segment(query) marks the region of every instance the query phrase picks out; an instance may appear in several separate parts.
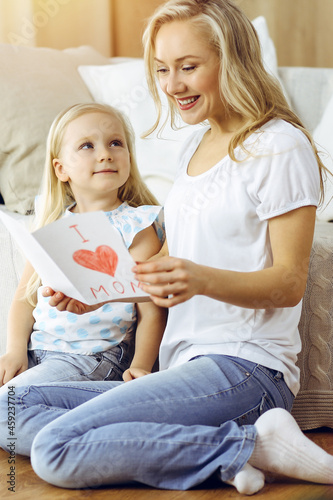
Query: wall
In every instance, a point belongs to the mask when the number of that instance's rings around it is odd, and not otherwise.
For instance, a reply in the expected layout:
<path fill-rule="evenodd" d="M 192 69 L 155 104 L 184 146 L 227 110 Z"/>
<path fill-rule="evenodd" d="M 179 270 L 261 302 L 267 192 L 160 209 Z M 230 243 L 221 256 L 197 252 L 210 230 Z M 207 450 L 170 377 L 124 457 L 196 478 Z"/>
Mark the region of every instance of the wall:
<path fill-rule="evenodd" d="M 43 46 L 61 49 L 85 44 L 93 46 L 105 55 L 130 56 L 138 57 L 142 55 L 142 36 L 146 20 L 164 0 L 0 0 L 0 42 L 37 46 Z M 333 0 L 235 0 L 243 9 L 251 20 L 261 14 L 266 17 L 271 35 L 276 45 L 279 65 L 333 67 Z"/>
<path fill-rule="evenodd" d="M 277 49 L 278 61 L 280 66 L 304 66 L 333 67 L 333 0 L 236 0 L 251 20 L 261 14 L 266 17 L 271 35 Z M 156 7 L 161 4 L 164 0 L 113 0 L 114 28 L 114 55 L 137 56 L 142 55 L 141 39 L 144 27 L 144 20 L 149 17 Z"/>
<path fill-rule="evenodd" d="M 278 61 L 280 66 L 300 66 L 333 67 L 333 0 L 238 0 L 238 3 L 251 19 L 261 14 L 266 17 L 270 33 L 277 49 Z"/>

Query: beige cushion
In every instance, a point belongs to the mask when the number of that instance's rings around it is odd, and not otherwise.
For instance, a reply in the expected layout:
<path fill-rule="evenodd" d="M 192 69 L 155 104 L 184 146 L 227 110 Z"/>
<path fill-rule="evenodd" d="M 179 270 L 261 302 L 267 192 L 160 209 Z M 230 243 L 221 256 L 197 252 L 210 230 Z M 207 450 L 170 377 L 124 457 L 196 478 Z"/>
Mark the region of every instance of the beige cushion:
<path fill-rule="evenodd" d="M 45 146 L 46 137 L 50 126 L 56 114 L 69 105 L 93 100 L 77 71 L 77 66 L 84 64 L 104 64 L 110 61 L 90 47 L 80 47 L 61 51 L 47 48 L 14 47 L 0 43 L 0 192 L 8 209 L 24 214 L 33 207 L 34 198 L 38 191 L 44 164 Z"/>

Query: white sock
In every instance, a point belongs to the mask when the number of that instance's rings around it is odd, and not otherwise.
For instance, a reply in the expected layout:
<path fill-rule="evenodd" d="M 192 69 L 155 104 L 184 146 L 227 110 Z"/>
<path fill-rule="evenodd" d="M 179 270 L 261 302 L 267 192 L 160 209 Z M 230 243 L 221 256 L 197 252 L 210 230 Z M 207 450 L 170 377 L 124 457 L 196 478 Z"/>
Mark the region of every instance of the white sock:
<path fill-rule="evenodd" d="M 259 469 L 283 475 L 294 478 L 317 483 L 329 484 L 333 484 L 333 456 L 329 454 L 305 436 L 300 429 L 291 414 L 284 409 L 276 408 L 266 412 L 256 421 L 255 426 L 258 432 L 254 451 L 248 463 Z"/>
<path fill-rule="evenodd" d="M 235 487 L 240 494 L 252 495 L 256 493 L 264 487 L 265 481 L 265 476 L 260 470 L 256 469 L 247 463 L 240 472 L 236 474 L 234 478 L 225 482 Z"/>

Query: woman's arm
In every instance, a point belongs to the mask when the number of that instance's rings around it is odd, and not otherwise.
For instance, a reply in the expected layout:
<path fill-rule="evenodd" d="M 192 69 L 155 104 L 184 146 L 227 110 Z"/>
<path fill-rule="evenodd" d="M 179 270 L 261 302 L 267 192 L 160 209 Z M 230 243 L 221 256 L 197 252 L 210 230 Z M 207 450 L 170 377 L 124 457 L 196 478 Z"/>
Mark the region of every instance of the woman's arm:
<path fill-rule="evenodd" d="M 196 295 L 204 295 L 220 301 L 247 308 L 268 308 L 291 307 L 297 304 L 303 296 L 305 290 L 314 229 L 316 209 L 313 205 L 295 210 L 269 220 L 269 232 L 274 264 L 269 268 L 263 270 L 251 272 L 239 272 L 222 270 L 196 264 L 187 260 L 170 257 L 164 257 L 155 261 L 137 265 L 134 269 L 137 278 L 142 284 L 142 289 L 151 295 L 155 304 L 164 307 L 170 307 L 185 301 Z"/>
<path fill-rule="evenodd" d="M 7 333 L 7 345 L 6 354 L 0 357 L 0 385 L 5 384 L 15 376 L 24 371 L 28 368 L 27 346 L 32 330 L 34 321 L 33 314 L 34 307 L 28 303 L 24 298 L 27 283 L 34 272 L 34 270 L 30 263 L 27 263 L 25 267 L 20 281 L 16 291 L 9 311 Z"/>

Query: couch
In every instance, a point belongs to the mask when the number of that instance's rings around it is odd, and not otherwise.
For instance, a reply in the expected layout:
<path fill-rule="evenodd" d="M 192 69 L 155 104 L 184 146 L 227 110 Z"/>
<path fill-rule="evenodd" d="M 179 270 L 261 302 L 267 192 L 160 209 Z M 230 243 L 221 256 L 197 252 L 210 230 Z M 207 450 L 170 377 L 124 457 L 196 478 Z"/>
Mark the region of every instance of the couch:
<path fill-rule="evenodd" d="M 62 109 L 71 104 L 93 100 L 107 102 L 122 109 L 131 119 L 137 136 L 137 152 L 141 174 L 162 205 L 172 184 L 178 150 L 183 140 L 192 130 L 185 126 L 177 132 L 167 127 L 162 138 L 155 136 L 144 141 L 139 135 L 152 124 L 155 111 L 146 84 L 142 59 L 106 58 L 90 47 L 81 47 L 60 51 L 53 49 L 0 45 L 0 172 L 1 210 L 6 211 L 25 225 L 29 225 L 34 198 L 37 194 L 43 166 L 46 135 L 54 116 Z M 329 203 L 333 185 L 329 179 L 324 208 L 318 212 L 307 286 L 299 328 L 303 345 L 298 361 L 301 372 L 301 387 L 292 412 L 303 430 L 325 426 L 333 428 L 333 222 L 333 203 Z M 268 70 L 278 78 L 291 105 L 311 131 L 323 150 L 323 158 L 329 168 L 332 154 L 333 106 L 333 68 L 278 67 L 273 43 L 269 36 L 264 18 L 260 17 L 253 21 L 258 31 L 263 50 L 264 61 Z M 6 341 L 6 323 L 9 306 L 24 265 L 24 255 L 0 221 L 0 354 L 4 353 Z"/>

